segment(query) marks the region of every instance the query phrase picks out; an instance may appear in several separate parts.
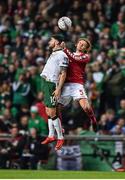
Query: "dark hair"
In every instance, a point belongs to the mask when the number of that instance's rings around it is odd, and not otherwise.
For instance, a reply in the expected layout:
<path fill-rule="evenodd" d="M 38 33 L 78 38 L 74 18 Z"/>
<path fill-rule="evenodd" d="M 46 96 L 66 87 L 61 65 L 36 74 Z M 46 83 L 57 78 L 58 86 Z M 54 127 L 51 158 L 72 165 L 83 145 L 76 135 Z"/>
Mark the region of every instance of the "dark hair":
<path fill-rule="evenodd" d="M 51 38 L 53 38 L 59 41 L 60 43 L 65 40 L 64 36 L 61 34 L 55 34 L 51 36 L 53 37 Z"/>

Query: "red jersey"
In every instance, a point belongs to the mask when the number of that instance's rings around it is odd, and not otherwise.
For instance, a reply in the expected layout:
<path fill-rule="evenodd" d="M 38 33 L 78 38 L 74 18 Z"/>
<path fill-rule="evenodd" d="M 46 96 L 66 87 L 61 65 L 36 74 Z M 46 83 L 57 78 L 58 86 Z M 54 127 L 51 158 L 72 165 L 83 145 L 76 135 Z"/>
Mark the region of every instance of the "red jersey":
<path fill-rule="evenodd" d="M 67 72 L 66 82 L 78 83 L 83 84 L 85 83 L 85 69 L 86 65 L 89 61 L 89 55 L 84 53 L 82 53 L 79 55 L 74 54 L 69 51 L 69 50 L 65 48 L 64 51 L 68 57 L 69 59 L 69 66 Z"/>

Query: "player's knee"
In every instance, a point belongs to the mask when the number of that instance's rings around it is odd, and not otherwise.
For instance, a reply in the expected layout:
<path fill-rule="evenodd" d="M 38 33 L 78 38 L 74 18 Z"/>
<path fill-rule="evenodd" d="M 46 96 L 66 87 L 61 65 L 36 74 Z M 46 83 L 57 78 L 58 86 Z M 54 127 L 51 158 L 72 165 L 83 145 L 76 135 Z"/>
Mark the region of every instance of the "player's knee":
<path fill-rule="evenodd" d="M 88 112 L 90 108 L 90 105 L 87 103 L 85 103 L 83 107 L 82 105 L 83 110 L 86 112 Z"/>
<path fill-rule="evenodd" d="M 49 117 L 49 111 L 46 107 L 46 113 Z"/>
<path fill-rule="evenodd" d="M 56 113 L 57 115 L 55 108 L 54 110 L 50 110 L 48 115 L 52 118 L 56 116 Z"/>

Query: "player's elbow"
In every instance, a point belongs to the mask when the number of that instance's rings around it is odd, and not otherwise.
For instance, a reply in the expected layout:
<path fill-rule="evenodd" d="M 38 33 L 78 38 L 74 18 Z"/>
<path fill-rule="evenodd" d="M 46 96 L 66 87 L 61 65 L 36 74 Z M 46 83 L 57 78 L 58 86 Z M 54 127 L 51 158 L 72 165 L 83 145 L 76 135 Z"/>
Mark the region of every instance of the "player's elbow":
<path fill-rule="evenodd" d="M 67 72 L 66 71 L 63 71 L 61 72 L 61 76 L 64 80 L 66 78 Z"/>

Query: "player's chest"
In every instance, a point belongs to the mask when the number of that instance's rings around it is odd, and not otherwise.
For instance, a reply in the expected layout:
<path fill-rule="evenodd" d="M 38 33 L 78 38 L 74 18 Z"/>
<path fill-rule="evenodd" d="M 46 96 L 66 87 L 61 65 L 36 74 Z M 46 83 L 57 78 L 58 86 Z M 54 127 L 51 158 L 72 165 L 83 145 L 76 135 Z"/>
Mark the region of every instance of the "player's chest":
<path fill-rule="evenodd" d="M 85 64 L 80 63 L 76 61 L 72 61 L 72 59 L 69 63 L 69 68 L 80 68 L 81 69 L 85 67 Z"/>
<path fill-rule="evenodd" d="M 57 57 L 55 56 L 50 56 L 50 57 L 47 62 L 47 66 L 50 66 L 51 68 L 55 66 L 58 66 L 59 65 L 59 61 Z"/>

